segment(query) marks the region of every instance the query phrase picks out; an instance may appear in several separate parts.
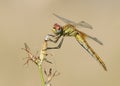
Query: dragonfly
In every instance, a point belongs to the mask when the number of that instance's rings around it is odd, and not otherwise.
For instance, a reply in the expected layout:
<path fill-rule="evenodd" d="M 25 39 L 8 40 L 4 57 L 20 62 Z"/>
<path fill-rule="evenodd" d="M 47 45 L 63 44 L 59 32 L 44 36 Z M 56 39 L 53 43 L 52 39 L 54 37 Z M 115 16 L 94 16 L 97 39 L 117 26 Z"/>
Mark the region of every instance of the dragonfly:
<path fill-rule="evenodd" d="M 64 38 L 65 37 L 75 37 L 75 38 L 80 45 L 93 57 L 97 59 L 97 61 L 101 64 L 105 71 L 107 71 L 107 68 L 104 62 L 101 58 L 93 49 L 89 44 L 87 40 L 85 39 L 88 38 L 89 38 L 93 40 L 101 45 L 103 45 L 103 43 L 95 37 L 93 37 L 77 29 L 77 27 L 81 27 L 86 28 L 93 29 L 93 27 L 91 25 L 84 21 L 78 22 L 80 23 L 76 23 L 73 21 L 69 20 L 54 13 L 53 14 L 54 16 L 61 20 L 65 23 L 67 24 L 63 26 L 62 26 L 57 23 L 55 23 L 52 29 L 53 34 L 48 34 L 49 37 L 53 37 L 51 38 L 49 38 L 46 40 L 50 39 L 48 40 L 54 43 L 57 43 L 60 38 L 62 38 L 62 39 L 58 45 L 59 46 L 53 47 L 47 47 L 47 49 L 57 49 L 61 48 Z"/>

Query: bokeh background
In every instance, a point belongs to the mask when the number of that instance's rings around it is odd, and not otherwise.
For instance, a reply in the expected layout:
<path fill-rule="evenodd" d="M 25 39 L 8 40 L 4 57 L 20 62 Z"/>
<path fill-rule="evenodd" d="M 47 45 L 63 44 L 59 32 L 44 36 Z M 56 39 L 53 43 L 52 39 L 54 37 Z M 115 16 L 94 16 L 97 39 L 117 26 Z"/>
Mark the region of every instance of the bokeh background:
<path fill-rule="evenodd" d="M 46 34 L 50 33 L 54 23 L 58 23 L 62 25 L 65 24 L 51 14 L 55 13 L 61 16 L 77 22 L 83 20 L 91 24 L 94 28 L 93 30 L 85 29 L 87 28 L 78 29 L 88 34 L 96 37 L 102 41 L 105 44 L 102 46 L 93 41 L 89 39 L 88 40 L 90 44 L 94 49 L 102 58 L 107 66 L 108 70 L 109 71 L 105 72 L 98 62 L 94 59 L 78 44 L 74 38 L 65 38 L 62 48 L 58 50 L 49 51 L 55 55 L 51 57 L 55 64 L 53 67 L 61 73 L 60 76 L 55 77 L 52 81 L 53 86 L 120 86 L 120 29 L 120 0 L 0 0 L 0 86 L 40 86 L 40 80 L 38 70 L 34 64 L 30 62 L 29 65 L 23 66 L 26 60 L 22 60 L 28 55 L 22 50 L 20 49 L 24 47 L 24 42 L 27 42 L 34 54 L 38 50 L 40 50 L 44 38 Z M 57 44 L 52 44 L 49 46 L 54 46 Z"/>

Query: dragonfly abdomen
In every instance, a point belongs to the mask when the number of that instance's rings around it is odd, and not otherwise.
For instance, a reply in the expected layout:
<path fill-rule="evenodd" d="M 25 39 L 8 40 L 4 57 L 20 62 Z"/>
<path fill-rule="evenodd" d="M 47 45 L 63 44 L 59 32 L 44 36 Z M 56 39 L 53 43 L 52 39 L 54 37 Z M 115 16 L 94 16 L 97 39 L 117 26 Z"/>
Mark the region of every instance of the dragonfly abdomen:
<path fill-rule="evenodd" d="M 106 71 L 107 71 L 107 69 L 104 62 L 103 61 L 97 54 L 89 45 L 88 42 L 83 38 L 85 37 L 80 36 L 80 34 L 79 34 L 77 35 L 75 36 L 77 37 L 75 37 L 79 44 L 92 56 L 96 58 Z"/>

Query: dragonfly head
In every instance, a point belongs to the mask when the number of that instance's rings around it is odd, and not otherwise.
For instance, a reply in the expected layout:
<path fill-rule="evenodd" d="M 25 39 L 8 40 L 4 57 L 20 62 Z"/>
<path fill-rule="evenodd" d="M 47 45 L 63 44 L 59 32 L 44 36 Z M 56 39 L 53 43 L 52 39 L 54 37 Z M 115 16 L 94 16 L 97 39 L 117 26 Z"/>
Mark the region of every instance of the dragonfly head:
<path fill-rule="evenodd" d="M 55 23 L 53 29 L 52 28 L 53 33 L 57 35 L 62 33 L 62 28 L 59 24 Z"/>

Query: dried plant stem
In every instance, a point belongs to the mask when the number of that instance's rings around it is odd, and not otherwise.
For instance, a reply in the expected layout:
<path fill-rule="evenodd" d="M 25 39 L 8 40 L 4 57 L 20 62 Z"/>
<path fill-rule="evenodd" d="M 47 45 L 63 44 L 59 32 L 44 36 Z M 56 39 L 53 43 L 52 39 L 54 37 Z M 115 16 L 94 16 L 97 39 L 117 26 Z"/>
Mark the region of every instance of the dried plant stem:
<path fill-rule="evenodd" d="M 45 82 L 43 73 L 42 69 L 42 65 L 40 65 L 38 66 L 40 75 L 41 82 L 41 86 L 45 86 Z"/>

